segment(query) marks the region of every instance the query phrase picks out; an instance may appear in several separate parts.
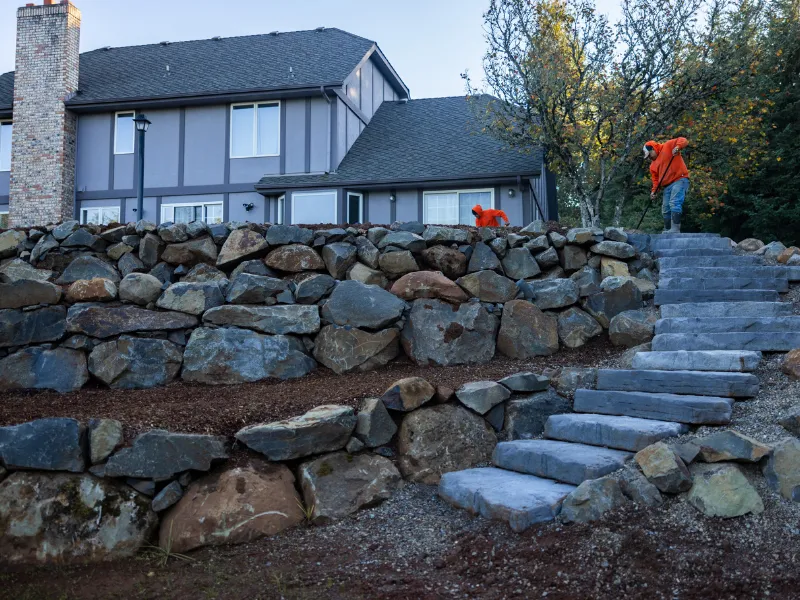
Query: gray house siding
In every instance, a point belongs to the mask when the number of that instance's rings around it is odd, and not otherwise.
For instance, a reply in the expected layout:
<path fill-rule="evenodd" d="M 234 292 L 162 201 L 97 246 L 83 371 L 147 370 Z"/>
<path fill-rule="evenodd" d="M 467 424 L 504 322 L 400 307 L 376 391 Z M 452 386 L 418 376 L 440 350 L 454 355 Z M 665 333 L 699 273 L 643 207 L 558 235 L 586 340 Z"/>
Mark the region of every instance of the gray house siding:
<path fill-rule="evenodd" d="M 371 58 L 347 77 L 342 93 L 369 119 L 375 114 L 383 101 L 393 101 L 398 98 L 397 93 L 375 64 Z"/>
<path fill-rule="evenodd" d="M 308 101 L 310 130 L 308 134 L 309 172 L 324 172 L 329 170 L 331 129 L 330 116 L 330 109 L 328 103 L 322 98 L 313 98 Z"/>
<path fill-rule="evenodd" d="M 134 176 L 135 154 L 116 154 L 113 159 L 114 166 L 113 173 L 113 190 L 132 190 L 134 186 Z M 147 159 L 144 163 L 147 164 Z"/>
<path fill-rule="evenodd" d="M 256 192 L 250 192 L 248 193 L 235 193 L 229 194 L 228 209 L 228 220 L 233 221 L 248 222 L 260 222 L 271 221 L 272 217 L 267 214 L 267 198 Z M 248 212 L 243 205 L 250 203 L 254 204 L 253 208 Z"/>
<path fill-rule="evenodd" d="M 400 190 L 395 193 L 396 199 L 396 211 L 395 220 L 400 221 L 416 221 L 421 218 L 421 214 L 419 210 L 418 195 L 417 190 Z"/>
<path fill-rule="evenodd" d="M 112 155 L 112 145 L 106 141 L 111 139 L 112 133 L 113 117 L 105 114 L 97 115 L 83 115 L 78 119 L 76 164 L 76 188 L 80 191 L 93 191 L 109 189 Z"/>
<path fill-rule="evenodd" d="M 286 138 L 285 173 L 300 173 L 305 172 L 306 140 L 306 99 L 290 100 L 285 102 L 286 122 L 285 140 Z"/>
<path fill-rule="evenodd" d="M 368 217 L 370 222 L 378 224 L 389 224 L 392 222 L 391 211 L 390 192 L 386 190 L 368 192 Z"/>
<path fill-rule="evenodd" d="M 0 197 L 9 195 L 10 183 L 10 171 L 2 171 L 0 174 Z"/>
<path fill-rule="evenodd" d="M 180 135 L 180 109 L 175 109 L 168 110 L 148 111 L 147 117 L 152 123 L 146 135 L 145 173 L 144 182 L 146 188 L 157 187 L 173 187 L 178 185 Z"/>
<path fill-rule="evenodd" d="M 228 118 L 228 110 L 226 106 L 206 106 L 185 108 L 184 159 L 184 185 L 188 186 L 222 184 L 225 178 L 225 164 L 228 154 L 228 149 L 225 143 Z"/>

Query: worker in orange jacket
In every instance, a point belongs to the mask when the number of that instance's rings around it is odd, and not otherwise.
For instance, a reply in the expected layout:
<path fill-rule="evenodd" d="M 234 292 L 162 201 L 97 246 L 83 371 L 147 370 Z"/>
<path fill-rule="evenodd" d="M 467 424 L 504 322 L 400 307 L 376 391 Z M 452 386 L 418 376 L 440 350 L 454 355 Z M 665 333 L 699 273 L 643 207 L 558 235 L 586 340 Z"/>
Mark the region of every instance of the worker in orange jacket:
<path fill-rule="evenodd" d="M 498 217 L 505 221 L 505 225 L 509 225 L 509 219 L 504 211 L 495 209 L 483 209 L 479 203 L 478 205 L 473 206 L 472 213 L 476 218 L 476 227 L 499 227 Z"/>
<path fill-rule="evenodd" d="M 659 186 L 664 188 L 662 204 L 662 212 L 664 220 L 664 233 L 679 233 L 680 229 L 682 213 L 682 207 L 689 188 L 689 173 L 680 151 L 688 145 L 688 140 L 682 136 L 661 144 L 652 140 L 647 142 L 644 147 L 645 158 L 651 160 L 650 171 L 652 181 L 651 200 L 655 198 Z"/>

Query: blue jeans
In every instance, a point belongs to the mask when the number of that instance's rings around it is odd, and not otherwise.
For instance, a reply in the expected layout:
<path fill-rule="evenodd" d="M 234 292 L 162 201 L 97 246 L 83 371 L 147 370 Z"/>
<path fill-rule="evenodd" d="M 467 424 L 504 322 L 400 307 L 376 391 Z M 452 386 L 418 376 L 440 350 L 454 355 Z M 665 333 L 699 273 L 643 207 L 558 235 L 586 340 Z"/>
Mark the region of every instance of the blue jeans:
<path fill-rule="evenodd" d="M 662 212 L 665 217 L 670 215 L 671 212 L 682 213 L 682 207 L 690 185 L 688 178 L 681 178 L 668 186 L 664 189 L 662 205 Z"/>

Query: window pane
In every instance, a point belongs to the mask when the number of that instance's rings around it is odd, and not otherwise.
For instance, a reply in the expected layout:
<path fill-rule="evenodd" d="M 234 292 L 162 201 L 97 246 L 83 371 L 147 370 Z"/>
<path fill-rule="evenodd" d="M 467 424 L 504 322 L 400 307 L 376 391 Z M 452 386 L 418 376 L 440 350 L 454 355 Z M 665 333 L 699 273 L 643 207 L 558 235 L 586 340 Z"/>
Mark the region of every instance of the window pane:
<path fill-rule="evenodd" d="M 195 206 L 180 206 L 174 208 L 174 223 L 189 223 L 195 220 Z"/>
<path fill-rule="evenodd" d="M 115 153 L 118 154 L 133 153 L 134 149 L 134 113 L 117 114 L 116 124 Z"/>
<path fill-rule="evenodd" d="M 432 194 L 425 194 L 425 212 L 424 219 L 426 223 L 444 225 L 459 223 L 458 193 L 434 193 Z"/>
<path fill-rule="evenodd" d="M 211 224 L 215 224 L 222 223 L 223 217 L 223 208 L 222 204 L 214 204 L 206 206 L 206 223 Z"/>
<path fill-rule="evenodd" d="M 109 207 L 100 209 L 101 213 L 100 217 L 101 223 L 105 225 L 112 222 L 119 222 L 120 214 L 119 208 Z"/>
<path fill-rule="evenodd" d="M 257 155 L 279 155 L 279 105 L 258 105 L 258 127 L 257 150 Z"/>
<path fill-rule="evenodd" d="M 292 195 L 292 224 L 310 224 L 327 223 L 336 224 L 336 192 L 327 192 L 329 193 L 309 194 L 298 194 L 296 193 Z"/>
<path fill-rule="evenodd" d="M 0 213 L 0 229 L 7 229 L 9 224 L 9 217 L 8 213 Z"/>
<path fill-rule="evenodd" d="M 232 110 L 231 141 L 231 156 L 236 157 L 248 157 L 254 155 L 253 140 L 254 116 L 255 111 L 253 105 L 247 106 L 234 106 Z"/>
<path fill-rule="evenodd" d="M 463 192 L 459 194 L 459 223 L 463 225 L 475 225 L 475 217 L 471 214 L 472 208 L 479 203 L 485 210 L 491 208 L 491 192 Z"/>
<path fill-rule="evenodd" d="M 101 210 L 97 208 L 90 208 L 88 209 L 83 209 L 83 224 L 100 224 Z"/>
<path fill-rule="evenodd" d="M 348 194 L 348 208 L 347 223 L 351 224 L 360 223 L 361 221 L 361 212 L 362 196 L 355 194 Z"/>
<path fill-rule="evenodd" d="M 11 155 L 11 145 L 13 125 L 9 123 L 0 124 L 0 171 L 10 171 Z"/>

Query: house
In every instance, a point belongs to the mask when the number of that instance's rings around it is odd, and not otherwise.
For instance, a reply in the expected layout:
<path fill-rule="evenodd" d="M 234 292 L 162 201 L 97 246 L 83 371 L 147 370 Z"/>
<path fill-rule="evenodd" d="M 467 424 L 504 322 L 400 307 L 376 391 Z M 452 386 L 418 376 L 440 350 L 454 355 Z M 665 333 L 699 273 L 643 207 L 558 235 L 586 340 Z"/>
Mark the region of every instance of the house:
<path fill-rule="evenodd" d="M 137 221 L 239 221 L 316 223 L 419 221 L 442 224 L 470 223 L 473 204 L 502 208 L 517 226 L 536 218 L 556 218 L 555 186 L 538 150 L 528 153 L 508 149 L 481 130 L 478 115 L 489 97 L 410 99 L 410 91 L 376 43 L 335 28 L 125 47 L 108 47 L 79 54 L 81 12 L 72 3 L 45 0 L 43 5 L 30 4 L 18 9 L 15 72 L 0 75 L 0 218 L 18 226 L 44 224 L 78 217 L 82 222 Z M 138 139 L 132 119 L 142 113 L 151 123 L 145 135 L 143 214 L 137 214 Z"/>

